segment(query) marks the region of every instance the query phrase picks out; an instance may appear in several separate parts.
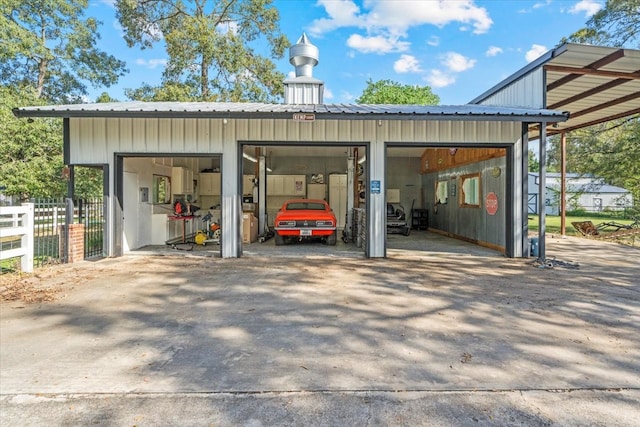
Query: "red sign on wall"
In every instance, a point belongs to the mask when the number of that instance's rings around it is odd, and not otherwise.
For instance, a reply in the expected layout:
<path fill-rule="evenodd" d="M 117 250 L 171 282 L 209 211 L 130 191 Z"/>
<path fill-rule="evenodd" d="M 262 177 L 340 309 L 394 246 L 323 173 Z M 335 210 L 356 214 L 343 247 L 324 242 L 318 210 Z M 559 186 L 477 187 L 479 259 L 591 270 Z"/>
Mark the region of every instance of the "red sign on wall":
<path fill-rule="evenodd" d="M 487 213 L 490 215 L 495 215 L 498 209 L 498 199 L 497 195 L 493 192 L 491 192 L 487 194 L 487 195 L 485 204 Z"/>

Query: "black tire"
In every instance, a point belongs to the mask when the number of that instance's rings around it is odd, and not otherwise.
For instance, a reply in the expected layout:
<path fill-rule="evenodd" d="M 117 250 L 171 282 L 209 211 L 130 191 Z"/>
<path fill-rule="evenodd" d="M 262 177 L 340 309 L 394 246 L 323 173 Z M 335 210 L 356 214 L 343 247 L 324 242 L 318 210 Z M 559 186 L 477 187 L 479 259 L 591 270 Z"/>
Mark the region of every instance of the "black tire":
<path fill-rule="evenodd" d="M 337 234 L 335 230 L 334 231 L 331 235 L 327 237 L 326 242 L 327 245 L 335 246 L 337 242 Z"/>
<path fill-rule="evenodd" d="M 280 235 L 276 232 L 275 235 L 275 245 L 278 246 L 284 245 L 285 241 L 284 242 L 284 237 Z"/>

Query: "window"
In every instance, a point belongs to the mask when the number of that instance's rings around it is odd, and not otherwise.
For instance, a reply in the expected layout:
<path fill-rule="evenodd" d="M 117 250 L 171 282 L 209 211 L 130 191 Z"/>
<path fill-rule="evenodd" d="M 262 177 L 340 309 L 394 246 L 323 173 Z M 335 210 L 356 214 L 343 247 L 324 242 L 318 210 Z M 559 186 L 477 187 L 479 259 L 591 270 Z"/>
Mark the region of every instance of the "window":
<path fill-rule="evenodd" d="M 480 174 L 471 174 L 462 176 L 461 175 L 461 179 L 460 206 L 467 207 L 480 207 Z"/>
<path fill-rule="evenodd" d="M 437 182 L 436 191 L 436 201 L 435 199 L 436 204 L 445 204 L 447 203 L 448 193 L 448 181 L 439 181 Z"/>
<path fill-rule="evenodd" d="M 157 175 L 153 175 L 153 198 L 152 202 L 155 204 L 165 204 L 171 202 L 170 179 L 168 176 Z"/>

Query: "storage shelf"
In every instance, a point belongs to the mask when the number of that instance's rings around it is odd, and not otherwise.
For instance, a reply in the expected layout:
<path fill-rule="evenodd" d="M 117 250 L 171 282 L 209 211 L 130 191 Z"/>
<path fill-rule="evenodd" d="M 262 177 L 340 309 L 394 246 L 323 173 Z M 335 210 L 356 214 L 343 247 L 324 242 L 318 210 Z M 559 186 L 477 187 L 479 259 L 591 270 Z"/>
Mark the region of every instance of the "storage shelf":
<path fill-rule="evenodd" d="M 428 230 L 428 209 L 412 209 L 412 229 L 423 230 Z"/>

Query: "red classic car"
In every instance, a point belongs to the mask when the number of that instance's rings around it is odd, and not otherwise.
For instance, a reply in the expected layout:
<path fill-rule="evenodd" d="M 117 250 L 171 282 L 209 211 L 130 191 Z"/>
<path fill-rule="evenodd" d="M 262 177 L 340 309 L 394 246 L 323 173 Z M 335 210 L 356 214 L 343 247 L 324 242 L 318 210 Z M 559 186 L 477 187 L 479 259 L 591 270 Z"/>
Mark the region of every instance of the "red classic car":
<path fill-rule="evenodd" d="M 275 229 L 275 241 L 276 245 L 282 245 L 288 240 L 322 239 L 329 245 L 335 245 L 337 240 L 336 227 L 337 223 L 335 215 L 326 201 L 313 199 L 292 199 L 286 201 L 276 215 L 274 223 Z"/>

